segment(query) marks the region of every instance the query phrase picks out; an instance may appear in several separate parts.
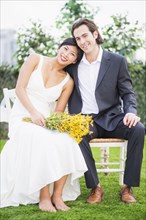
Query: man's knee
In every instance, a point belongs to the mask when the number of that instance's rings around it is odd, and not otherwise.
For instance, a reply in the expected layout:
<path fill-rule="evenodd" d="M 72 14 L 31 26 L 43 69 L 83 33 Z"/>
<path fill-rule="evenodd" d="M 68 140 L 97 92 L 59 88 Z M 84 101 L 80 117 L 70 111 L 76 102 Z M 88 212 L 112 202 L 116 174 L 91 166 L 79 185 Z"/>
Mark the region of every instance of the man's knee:
<path fill-rule="evenodd" d="M 144 137 L 145 135 L 145 129 L 144 125 L 140 122 L 139 122 L 135 125 L 137 126 L 134 126 L 131 128 L 133 131 L 136 136 L 137 134 L 137 137 Z"/>

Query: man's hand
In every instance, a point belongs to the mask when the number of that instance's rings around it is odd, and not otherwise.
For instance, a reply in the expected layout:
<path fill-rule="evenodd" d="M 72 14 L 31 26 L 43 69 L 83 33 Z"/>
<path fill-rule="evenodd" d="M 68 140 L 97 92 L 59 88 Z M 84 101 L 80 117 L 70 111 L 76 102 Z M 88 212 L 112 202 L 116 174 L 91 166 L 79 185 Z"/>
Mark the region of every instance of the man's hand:
<path fill-rule="evenodd" d="M 132 113 L 127 113 L 123 119 L 123 121 L 124 125 L 128 126 L 130 129 L 133 125 L 134 126 L 140 121 L 140 117 L 139 117 Z"/>

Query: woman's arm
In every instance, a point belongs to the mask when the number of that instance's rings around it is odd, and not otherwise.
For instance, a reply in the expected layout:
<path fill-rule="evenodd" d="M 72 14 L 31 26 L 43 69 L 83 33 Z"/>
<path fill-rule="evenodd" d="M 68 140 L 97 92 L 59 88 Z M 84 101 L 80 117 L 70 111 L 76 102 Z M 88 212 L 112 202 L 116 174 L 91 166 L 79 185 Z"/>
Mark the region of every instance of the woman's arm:
<path fill-rule="evenodd" d="M 64 112 L 70 96 L 73 90 L 74 85 L 73 78 L 72 80 L 71 76 L 69 80 L 64 87 L 63 91 L 62 91 L 61 95 L 58 100 L 56 105 L 55 112 Z"/>
<path fill-rule="evenodd" d="M 20 70 L 20 71 L 17 82 L 16 87 L 16 94 L 19 99 L 23 105 L 28 111 L 29 112 L 33 123 L 40 125 L 44 125 L 44 119 L 43 115 L 39 112 L 35 108 L 32 104 L 27 95 L 26 90 L 27 85 L 30 77 L 32 73 L 38 64 L 40 59 L 39 55 L 35 54 L 31 54 L 23 64 Z"/>

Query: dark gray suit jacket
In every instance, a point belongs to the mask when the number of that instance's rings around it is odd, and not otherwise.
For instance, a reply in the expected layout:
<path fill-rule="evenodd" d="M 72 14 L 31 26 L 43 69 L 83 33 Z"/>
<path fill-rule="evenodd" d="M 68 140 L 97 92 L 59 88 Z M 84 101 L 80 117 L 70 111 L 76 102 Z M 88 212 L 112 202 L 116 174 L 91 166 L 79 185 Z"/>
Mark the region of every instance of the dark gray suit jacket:
<path fill-rule="evenodd" d="M 94 118 L 95 122 L 105 129 L 109 131 L 114 130 L 117 125 L 126 113 L 136 113 L 136 100 L 135 95 L 132 89 L 132 85 L 130 76 L 128 72 L 127 63 L 124 57 L 120 55 L 110 52 L 103 50 L 103 54 L 101 64 L 97 81 L 96 86 L 95 95 L 96 99 L 99 109 L 99 114 Z M 82 100 L 81 95 L 78 84 L 78 64 L 74 65 L 70 65 L 66 70 L 71 76 L 74 80 L 75 84 L 74 89 L 71 96 L 69 100 L 68 107 L 70 114 L 76 114 L 81 112 L 82 106 Z"/>

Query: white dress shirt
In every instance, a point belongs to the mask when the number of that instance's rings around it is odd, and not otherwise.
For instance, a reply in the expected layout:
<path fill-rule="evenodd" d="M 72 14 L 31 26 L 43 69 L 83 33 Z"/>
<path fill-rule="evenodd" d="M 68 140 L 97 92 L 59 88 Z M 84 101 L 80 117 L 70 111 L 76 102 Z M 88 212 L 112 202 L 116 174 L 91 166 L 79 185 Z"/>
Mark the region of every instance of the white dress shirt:
<path fill-rule="evenodd" d="M 95 90 L 99 72 L 101 62 L 103 51 L 103 50 L 100 46 L 99 51 L 99 53 L 97 58 L 94 62 L 90 63 L 89 63 L 84 54 L 82 59 L 79 65 L 78 72 L 79 87 L 81 94 L 83 104 L 81 112 L 84 114 L 89 114 L 91 113 L 98 114 L 99 110 L 98 105 L 96 101 L 95 94 Z"/>

